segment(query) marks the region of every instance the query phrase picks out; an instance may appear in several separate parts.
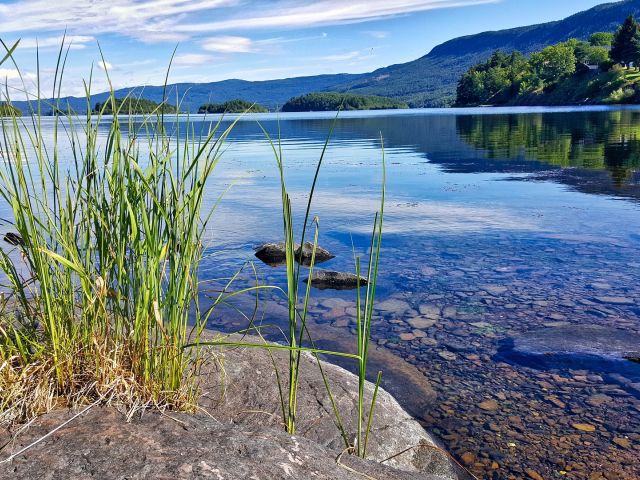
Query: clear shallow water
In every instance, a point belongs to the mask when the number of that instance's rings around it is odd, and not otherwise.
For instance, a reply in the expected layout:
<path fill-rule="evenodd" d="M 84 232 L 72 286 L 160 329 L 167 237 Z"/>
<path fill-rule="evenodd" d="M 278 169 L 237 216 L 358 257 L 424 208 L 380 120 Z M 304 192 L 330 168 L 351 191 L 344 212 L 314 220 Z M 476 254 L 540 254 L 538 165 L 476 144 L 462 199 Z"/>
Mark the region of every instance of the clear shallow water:
<path fill-rule="evenodd" d="M 405 112 L 347 112 L 340 115 L 323 165 L 311 213 L 320 218 L 320 244 L 338 256 L 321 268 L 354 271 L 353 252 L 365 254 L 380 194 L 382 135 L 387 165 L 387 201 L 374 342 L 413 365 L 427 390 L 414 390 L 415 380 L 389 374 L 385 384 L 431 430 L 439 435 L 447 448 L 481 478 L 524 478 L 529 468 L 546 478 L 597 478 L 640 478 L 640 403 L 633 366 L 619 371 L 615 365 L 536 365 L 511 362 L 499 353 L 505 341 L 531 330 L 561 326 L 601 325 L 640 333 L 640 175 L 640 109 L 569 109 L 416 110 Z M 288 184 L 299 227 L 316 163 L 335 114 L 254 115 L 239 122 L 230 138 L 222 160 L 212 180 L 207 201 L 210 206 L 231 183 L 211 222 L 208 253 L 216 254 L 205 261 L 201 273 L 207 280 L 230 276 L 253 257 L 253 246 L 282 239 L 278 178 L 274 156 L 255 120 L 259 119 L 270 134 L 281 137 Z M 351 336 L 355 292 L 313 291 L 312 310 L 314 329 L 323 344 L 352 349 L 356 339 Z M 257 318 L 264 323 L 285 324 L 284 300 L 273 292 L 267 305 L 260 305 Z M 218 309 L 211 326 L 231 330 L 246 327 L 246 319 L 229 307 Z M 284 270 L 255 262 L 260 282 L 283 286 Z M 238 298 L 233 305 L 251 315 L 251 298 Z M 238 288 L 252 282 L 248 267 L 237 284 Z M 594 425 L 595 432 L 581 431 L 574 424 Z"/>

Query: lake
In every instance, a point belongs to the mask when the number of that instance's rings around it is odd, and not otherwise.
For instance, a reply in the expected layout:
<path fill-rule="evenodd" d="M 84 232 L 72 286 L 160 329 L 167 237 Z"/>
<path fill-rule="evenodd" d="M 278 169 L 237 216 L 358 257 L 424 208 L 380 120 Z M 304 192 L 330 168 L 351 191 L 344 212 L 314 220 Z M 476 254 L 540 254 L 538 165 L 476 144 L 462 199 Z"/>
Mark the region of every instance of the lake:
<path fill-rule="evenodd" d="M 387 177 L 383 245 L 372 339 L 381 353 L 371 371 L 381 367 L 385 385 L 423 425 L 438 436 L 449 451 L 480 478 L 525 478 L 528 469 L 546 478 L 640 478 L 640 364 L 613 354 L 610 339 L 622 330 L 622 344 L 640 333 L 640 108 L 600 108 L 424 110 L 340 113 L 322 167 L 311 211 L 320 220 L 319 244 L 337 256 L 320 268 L 354 272 L 354 253 L 366 257 L 374 216 L 380 204 L 383 144 Z M 284 287 L 285 268 L 264 265 L 253 256 L 256 245 L 283 239 L 279 182 L 274 154 L 256 119 L 274 139 L 280 137 L 288 185 L 299 232 L 315 167 L 336 114 L 255 114 L 242 119 L 234 128 L 211 183 L 207 202 L 210 207 L 223 195 L 211 221 L 202 278 L 212 280 L 205 303 L 230 276 L 243 269 L 232 289 L 259 282 Z M 312 331 L 321 345 L 346 349 L 356 347 L 353 332 L 354 291 L 314 290 L 311 303 Z M 285 301 L 276 291 L 262 292 L 254 309 L 254 298 L 247 295 L 215 310 L 210 326 L 231 331 L 247 326 L 247 315 L 258 323 L 281 326 L 286 323 Z M 557 345 L 581 331 L 594 333 L 574 346 Z M 273 326 L 269 339 L 281 338 Z M 624 355 L 635 354 L 623 345 Z"/>

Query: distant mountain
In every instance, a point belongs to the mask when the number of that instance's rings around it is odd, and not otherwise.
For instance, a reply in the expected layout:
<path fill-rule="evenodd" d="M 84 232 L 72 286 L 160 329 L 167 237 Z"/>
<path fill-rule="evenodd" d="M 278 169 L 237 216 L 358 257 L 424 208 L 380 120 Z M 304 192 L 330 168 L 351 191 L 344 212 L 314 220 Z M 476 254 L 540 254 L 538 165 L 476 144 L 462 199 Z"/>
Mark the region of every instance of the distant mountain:
<path fill-rule="evenodd" d="M 413 107 L 445 106 L 453 103 L 457 81 L 468 68 L 486 59 L 497 49 L 508 51 L 518 50 L 524 53 L 530 53 L 546 46 L 573 38 L 585 39 L 592 33 L 598 31 L 614 31 L 630 13 L 640 19 L 640 0 L 627 0 L 613 3 L 602 4 L 559 21 L 498 31 L 493 31 L 457 38 L 446 42 L 436 47 L 427 55 L 411 62 L 382 68 L 338 88 L 348 89 L 354 93 L 382 95 L 401 99 L 407 102 Z"/>
<path fill-rule="evenodd" d="M 272 110 L 278 109 L 292 97 L 320 91 L 334 91 L 339 86 L 364 76 L 357 74 L 333 74 L 264 81 L 249 81 L 234 79 L 208 83 L 181 83 L 168 85 L 166 93 L 169 103 L 176 104 L 176 98 L 180 98 L 180 106 L 183 111 L 197 112 L 200 106 L 211 103 L 221 103 L 235 99 L 241 99 L 251 102 L 258 103 Z M 146 86 L 119 89 L 115 91 L 116 97 L 121 98 L 131 94 L 146 99 L 158 102 L 162 101 L 165 90 L 163 86 Z M 86 99 L 82 97 L 67 97 L 60 100 L 60 108 L 65 111 L 68 104 L 76 112 L 84 112 L 86 108 Z M 104 102 L 108 97 L 108 93 L 99 93 L 91 96 L 91 102 L 92 108 L 98 102 Z M 11 102 L 25 113 L 29 111 L 26 102 L 15 101 Z M 47 107 L 42 107 L 43 112 L 47 112 Z"/>
<path fill-rule="evenodd" d="M 219 103 L 238 98 L 259 103 L 273 110 L 278 109 L 291 98 L 313 92 L 347 92 L 368 95 L 379 95 L 403 100 L 413 107 L 449 106 L 454 102 L 457 81 L 468 68 L 487 58 L 497 49 L 505 51 L 519 50 L 528 53 L 571 38 L 585 39 L 592 33 L 598 31 L 613 31 L 630 13 L 640 18 L 640 0 L 626 0 L 597 6 L 559 21 L 461 37 L 446 42 L 434 48 L 429 54 L 411 62 L 389 66 L 370 73 L 325 75 L 252 82 L 235 79 L 209 83 L 183 83 L 170 85 L 168 98 L 184 97 L 181 109 L 196 112 L 204 103 Z M 163 87 L 147 86 L 116 90 L 116 96 L 121 97 L 131 92 L 157 102 L 162 100 Z M 83 98 L 70 97 L 64 100 L 62 106 L 66 108 L 66 101 L 75 110 L 84 111 L 86 103 Z M 107 98 L 107 93 L 92 96 L 92 105 Z M 24 112 L 29 111 L 24 102 L 13 103 Z"/>

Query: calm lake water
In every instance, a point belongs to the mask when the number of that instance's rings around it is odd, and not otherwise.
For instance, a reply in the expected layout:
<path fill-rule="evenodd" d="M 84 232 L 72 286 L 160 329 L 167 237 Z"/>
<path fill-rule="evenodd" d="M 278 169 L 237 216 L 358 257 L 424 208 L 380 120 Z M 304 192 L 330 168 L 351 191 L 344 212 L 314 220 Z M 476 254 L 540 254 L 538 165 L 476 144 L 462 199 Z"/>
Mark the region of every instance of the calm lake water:
<path fill-rule="evenodd" d="M 431 431 L 438 435 L 446 448 L 480 478 L 525 478 L 533 472 L 544 478 L 640 478 L 640 365 L 624 360 L 607 358 L 607 351 L 572 363 L 572 355 L 561 360 L 509 356 L 510 344 L 528 332 L 556 328 L 560 337 L 571 336 L 572 329 L 596 326 L 624 330 L 631 338 L 640 332 L 640 109 L 628 108 L 565 109 L 417 110 L 397 112 L 347 112 L 340 114 L 322 168 L 311 212 L 320 218 L 319 244 L 337 256 L 320 268 L 354 272 L 353 252 L 365 256 L 381 189 L 382 137 L 386 159 L 387 194 L 377 307 L 372 342 L 412 366 L 409 370 L 390 366 L 384 384 Z M 209 206 L 232 183 L 213 216 L 203 276 L 209 280 L 230 277 L 252 259 L 260 282 L 283 286 L 284 270 L 260 263 L 252 254 L 258 244 L 283 239 L 279 183 L 274 155 L 255 119 L 274 137 L 280 136 L 295 215 L 300 227 L 315 167 L 335 114 L 253 115 L 237 123 L 210 186 Z M 313 330 L 322 345 L 354 349 L 353 324 L 354 291 L 313 290 Z M 248 323 L 235 309 L 252 316 L 252 298 L 244 297 L 213 314 L 212 327 L 235 331 Z M 284 298 L 273 292 L 261 296 L 255 320 L 264 324 L 285 325 Z M 245 266 L 235 288 L 251 284 L 254 272 Z"/>

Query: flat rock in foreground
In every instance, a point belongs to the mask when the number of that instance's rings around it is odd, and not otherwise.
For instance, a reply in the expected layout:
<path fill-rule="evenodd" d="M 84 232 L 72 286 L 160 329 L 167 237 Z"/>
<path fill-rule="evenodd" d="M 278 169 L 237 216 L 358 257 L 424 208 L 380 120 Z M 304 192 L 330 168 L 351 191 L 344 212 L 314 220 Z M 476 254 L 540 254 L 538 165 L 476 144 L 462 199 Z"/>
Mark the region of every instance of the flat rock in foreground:
<path fill-rule="evenodd" d="M 428 476 L 405 472 L 386 466 L 345 455 L 336 463 L 336 452 L 299 436 L 290 436 L 280 430 L 264 427 L 249 429 L 243 426 L 223 424 L 205 415 L 194 416 L 179 414 L 166 415 L 151 413 L 127 423 L 124 416 L 112 408 L 94 408 L 10 463 L 0 465 L 0 480 L 69 479 L 122 479 L 135 480 L 204 479 L 225 480 L 248 479 L 272 480 L 289 479 L 322 479 L 349 480 L 363 477 L 352 471 L 378 479 L 401 480 L 434 480 L 441 477 Z M 40 418 L 14 446 L 15 451 L 61 424 L 70 417 L 70 413 L 58 411 Z"/>
<path fill-rule="evenodd" d="M 315 359 L 308 354 L 301 357 L 296 437 L 283 432 L 279 398 L 274 365 L 279 369 L 282 378 L 286 378 L 287 355 L 274 351 L 271 358 L 265 350 L 252 348 L 217 349 L 217 359 L 202 376 L 203 396 L 201 402 L 205 414 L 194 416 L 169 412 L 165 414 L 148 413 L 127 423 L 124 416 L 111 408 L 95 407 L 8 464 L 0 464 L 0 480 L 17 478 L 24 479 L 90 478 L 97 479 L 282 479 L 342 479 L 367 478 L 396 480 L 454 480 L 459 478 L 447 455 L 430 435 L 384 389 L 379 392 L 366 461 L 344 454 L 337 464 L 336 459 L 345 446 L 336 426 L 330 401 Z M 355 438 L 357 415 L 357 378 L 342 368 L 322 362 L 350 441 Z M 31 427 L 0 453 L 0 460 L 60 425 L 71 416 L 68 412 L 55 411 L 38 419 Z M 0 431 L 0 446 L 9 440 L 7 433 Z M 367 382 L 366 391 L 367 399 L 371 398 L 373 387 Z M 378 463 L 396 454 L 401 454 L 385 463 Z M 258 342 L 256 338 L 245 337 L 243 341 Z"/>

